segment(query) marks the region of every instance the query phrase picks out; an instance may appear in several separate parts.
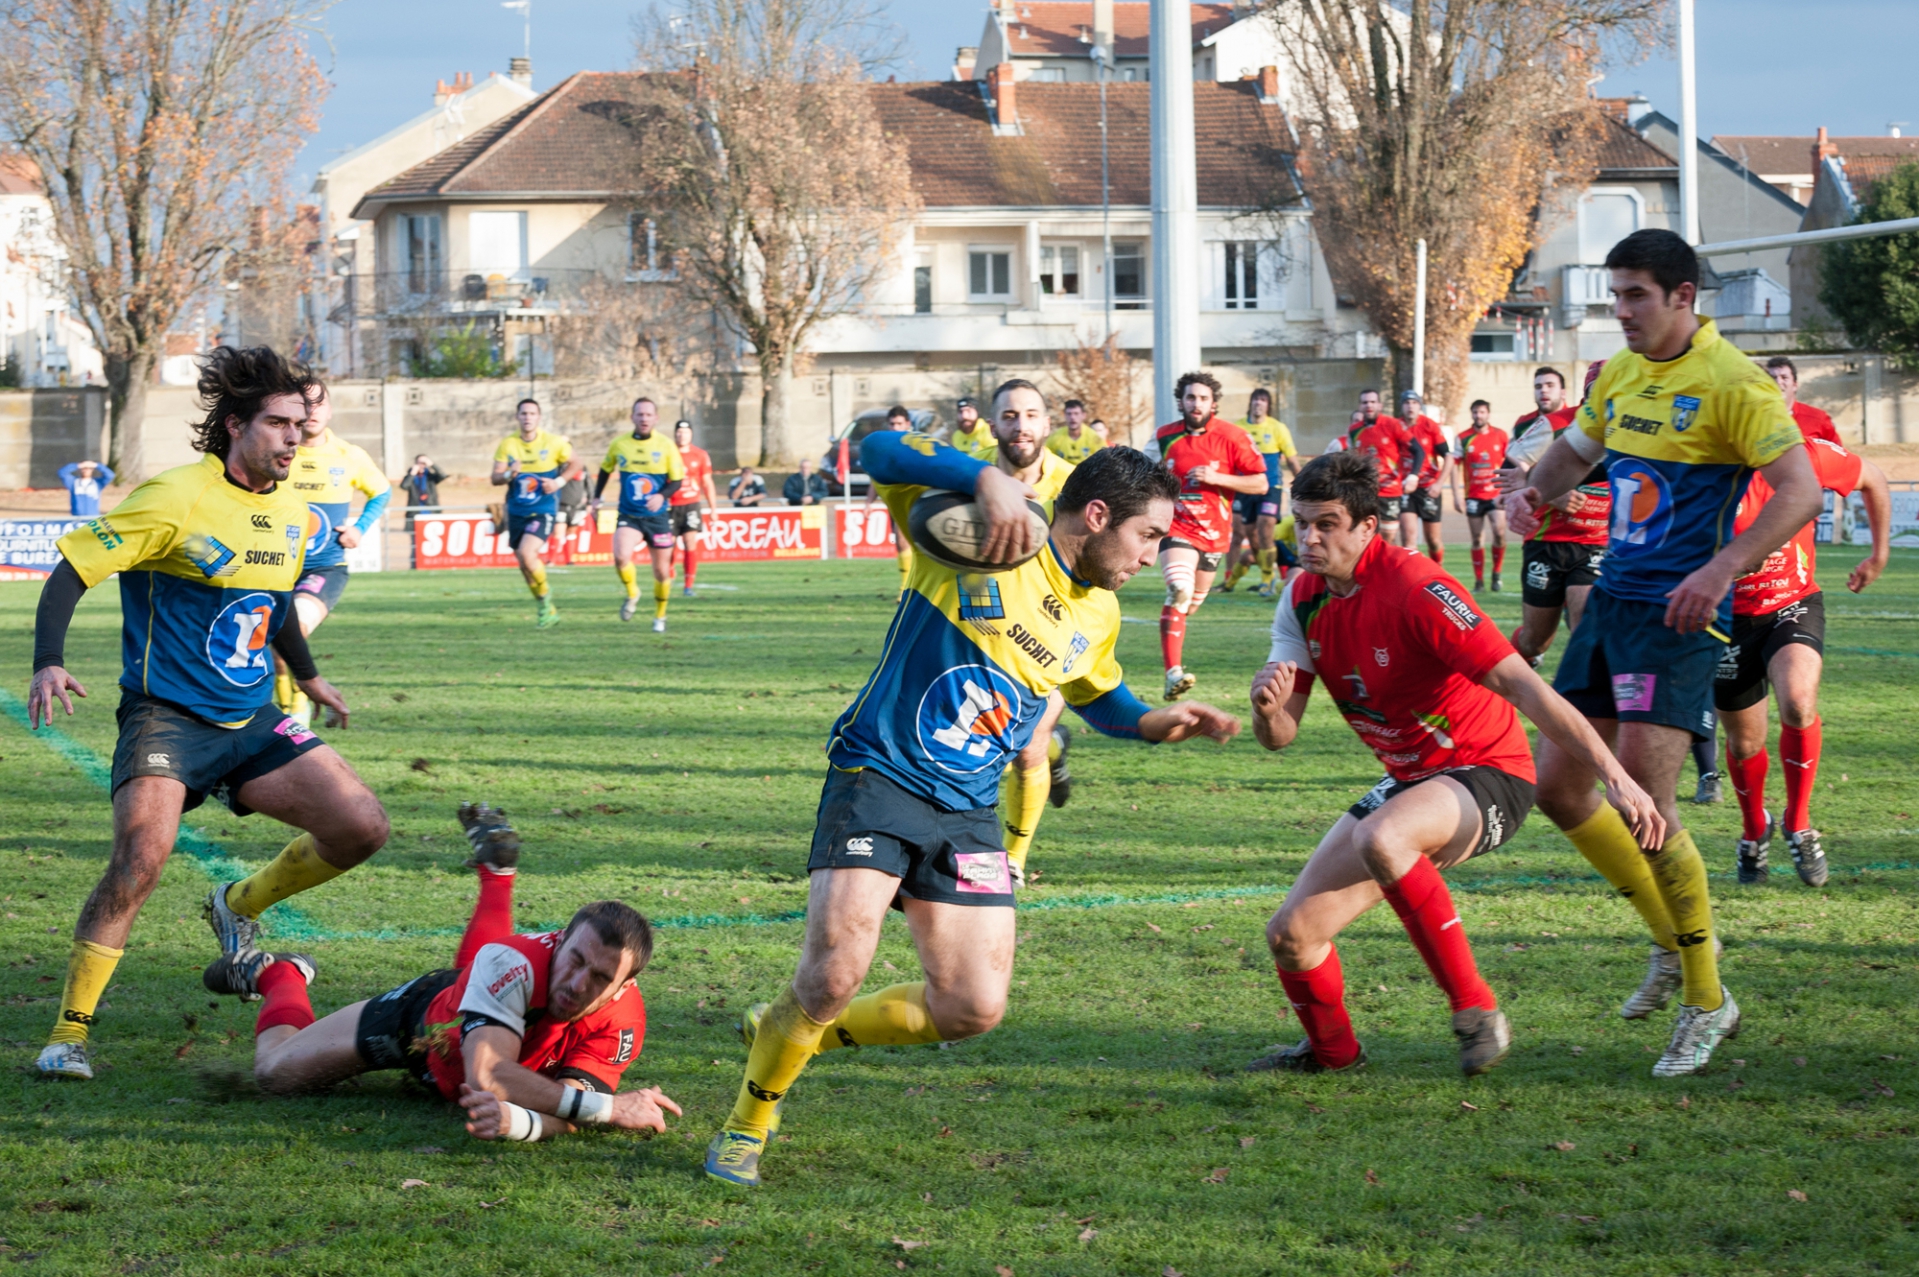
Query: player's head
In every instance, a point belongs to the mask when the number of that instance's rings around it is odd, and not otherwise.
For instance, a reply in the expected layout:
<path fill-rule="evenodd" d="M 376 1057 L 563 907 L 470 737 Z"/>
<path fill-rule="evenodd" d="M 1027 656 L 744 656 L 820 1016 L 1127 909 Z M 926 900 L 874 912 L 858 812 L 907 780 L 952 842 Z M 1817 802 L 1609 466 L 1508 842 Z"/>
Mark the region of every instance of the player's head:
<path fill-rule="evenodd" d="M 912 420 L 910 412 L 902 405 L 894 405 L 887 410 L 887 423 L 888 429 L 898 431 L 909 431 L 912 427 Z"/>
<path fill-rule="evenodd" d="M 1641 354 L 1666 351 L 1680 332 L 1689 333 L 1700 277 L 1698 258 L 1692 247 L 1678 234 L 1664 229 L 1640 229 L 1618 242 L 1609 252 L 1604 263 L 1610 273 L 1615 317 L 1620 321 L 1629 350 Z"/>
<path fill-rule="evenodd" d="M 630 418 L 634 434 L 641 438 L 649 437 L 657 426 L 658 412 L 656 403 L 648 397 L 641 396 L 633 402 L 630 412 Z"/>
<path fill-rule="evenodd" d="M 1117 446 L 1097 450 L 1068 476 L 1055 502 L 1055 533 L 1084 537 L 1073 571 L 1099 588 L 1116 590 L 1156 558 L 1159 542 L 1170 528 L 1180 485 L 1170 472 L 1143 453 L 1129 447 Z"/>
<path fill-rule="evenodd" d="M 197 385 L 199 404 L 205 416 L 195 425 L 194 448 L 227 461 L 237 459 L 246 474 L 261 484 L 286 479 L 302 438 L 313 375 L 305 365 L 286 359 L 268 347 L 237 348 L 222 345 L 209 352 L 202 363 Z"/>
<path fill-rule="evenodd" d="M 1402 417 L 1409 419 L 1418 415 L 1424 410 L 1423 397 L 1416 391 L 1409 388 L 1400 394 L 1398 400 L 1398 409 Z"/>
<path fill-rule="evenodd" d="M 323 437 L 330 424 L 332 409 L 328 390 L 324 382 L 315 376 L 311 381 L 307 395 L 307 418 L 303 429 L 304 441 L 310 444 L 317 442 Z"/>
<path fill-rule="evenodd" d="M 1469 409 L 1472 423 L 1476 427 L 1483 428 L 1489 425 L 1491 421 L 1491 404 L 1484 399 L 1474 400 Z"/>
<path fill-rule="evenodd" d="M 1548 366 L 1541 366 L 1533 373 L 1533 392 L 1535 404 L 1541 412 L 1557 412 L 1564 406 L 1566 395 L 1565 379 L 1558 369 Z"/>
<path fill-rule="evenodd" d="M 1796 368 L 1791 359 L 1782 355 L 1770 357 L 1766 362 L 1765 368 L 1782 392 L 1789 404 L 1795 403 L 1798 384 Z"/>
<path fill-rule="evenodd" d="M 1076 436 L 1088 420 L 1089 414 L 1083 401 L 1077 398 L 1068 398 L 1062 406 L 1064 419 L 1070 431 Z"/>
<path fill-rule="evenodd" d="M 1202 370 L 1184 373 L 1176 382 L 1175 394 L 1182 416 L 1189 427 L 1203 427 L 1214 414 L 1220 399 L 1221 385 L 1213 375 Z"/>
<path fill-rule="evenodd" d="M 1272 392 L 1265 388 L 1256 388 L 1249 397 L 1247 417 L 1249 421 L 1257 422 L 1271 414 L 1274 400 Z"/>
<path fill-rule="evenodd" d="M 1108 430 L 1106 422 L 1102 419 L 1095 418 L 1088 421 L 1087 427 L 1102 439 L 1107 438 Z"/>
<path fill-rule="evenodd" d="M 623 985 L 646 967 L 654 945 L 650 925 L 640 913 L 620 901 L 604 900 L 583 906 L 568 924 L 550 962 L 547 1011 L 557 1019 L 573 1022 L 601 1008 L 618 994 Z"/>
<path fill-rule="evenodd" d="M 992 400 L 993 416 L 991 429 L 1001 456 L 1015 468 L 1025 468 L 1037 460 L 1051 429 L 1045 396 L 1031 381 L 1015 378 L 996 387 Z"/>
<path fill-rule="evenodd" d="M 522 435 L 529 438 L 540 429 L 542 418 L 542 407 L 536 399 L 524 398 L 516 406 L 516 422 Z"/>
<path fill-rule="evenodd" d="M 691 446 L 693 441 L 693 428 L 690 422 L 683 419 L 675 422 L 673 434 L 676 445 L 682 449 Z"/>
<path fill-rule="evenodd" d="M 970 432 L 974 427 L 979 415 L 976 405 L 970 397 L 961 397 L 956 402 L 956 412 L 959 428 Z"/>
<path fill-rule="evenodd" d="M 1382 400 L 1379 390 L 1368 388 L 1359 393 L 1356 420 L 1371 423 L 1380 415 Z"/>
<path fill-rule="evenodd" d="M 1378 473 L 1370 456 L 1351 450 L 1323 454 L 1307 464 L 1294 479 L 1292 500 L 1300 564 L 1305 570 L 1338 578 L 1350 577 L 1359 557 L 1377 532 L 1379 517 Z"/>

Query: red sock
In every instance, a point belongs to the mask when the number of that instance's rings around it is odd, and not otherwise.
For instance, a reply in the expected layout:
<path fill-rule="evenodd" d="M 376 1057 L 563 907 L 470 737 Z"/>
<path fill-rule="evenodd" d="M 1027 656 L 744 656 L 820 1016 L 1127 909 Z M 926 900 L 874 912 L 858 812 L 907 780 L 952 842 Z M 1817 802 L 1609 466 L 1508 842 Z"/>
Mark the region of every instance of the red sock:
<path fill-rule="evenodd" d="M 301 1030 L 313 1024 L 317 1018 L 311 1008 L 306 980 L 297 965 L 291 962 L 275 961 L 261 973 L 255 986 L 263 1001 L 256 1023 L 256 1037 L 268 1028 L 285 1025 Z"/>
<path fill-rule="evenodd" d="M 693 588 L 698 568 L 698 552 L 689 544 L 683 552 L 684 558 L 685 588 Z"/>
<path fill-rule="evenodd" d="M 1445 558 L 1445 549 L 1443 545 L 1434 545 L 1432 548 L 1432 558 L 1435 565 L 1443 565 Z"/>
<path fill-rule="evenodd" d="M 1163 606 L 1160 621 L 1160 631 L 1164 669 L 1170 669 L 1182 665 L 1183 644 L 1187 618 L 1184 612 L 1171 606 Z"/>
<path fill-rule="evenodd" d="M 1742 838 L 1754 840 L 1764 837 L 1768 826 L 1765 804 L 1765 789 L 1769 766 L 1769 755 L 1763 748 L 1752 757 L 1742 760 L 1735 758 L 1729 743 L 1726 753 L 1726 773 L 1737 797 L 1743 821 Z M 1792 770 L 1789 766 L 1787 775 L 1790 781 Z"/>
<path fill-rule="evenodd" d="M 1315 1058 L 1328 1068 L 1342 1068 L 1352 1063 L 1359 1055 L 1360 1048 L 1343 1002 L 1344 990 L 1343 974 L 1337 952 L 1334 948 L 1319 966 L 1308 971 L 1294 972 L 1276 968 L 1282 988 L 1312 1045 Z"/>
<path fill-rule="evenodd" d="M 501 874 L 481 867 L 477 872 L 479 883 L 479 896 L 459 947 L 455 962 L 456 969 L 463 969 L 471 963 L 480 948 L 487 944 L 510 938 L 513 934 L 512 895 L 515 874 Z"/>
<path fill-rule="evenodd" d="M 1470 553 L 1476 583 L 1483 582 L 1485 573 L 1486 553 L 1483 548 L 1475 546 Z"/>
<path fill-rule="evenodd" d="M 1494 545 L 1492 552 L 1493 560 L 1493 571 L 1496 576 L 1503 571 L 1503 564 L 1505 556 L 1505 547 L 1503 542 Z"/>
<path fill-rule="evenodd" d="M 1422 855 L 1411 870 L 1395 883 L 1382 886 L 1384 893 L 1440 987 L 1445 992 L 1454 1011 L 1475 1007 L 1491 1010 L 1497 1005 L 1493 992 L 1481 978 L 1461 922 L 1439 871 Z"/>
<path fill-rule="evenodd" d="M 1786 805 L 1782 828 L 1791 833 L 1811 828 L 1810 804 L 1818 770 L 1822 741 L 1822 719 L 1815 718 L 1809 726 L 1799 729 L 1788 725 L 1781 727 L 1780 748 L 1785 777 Z"/>

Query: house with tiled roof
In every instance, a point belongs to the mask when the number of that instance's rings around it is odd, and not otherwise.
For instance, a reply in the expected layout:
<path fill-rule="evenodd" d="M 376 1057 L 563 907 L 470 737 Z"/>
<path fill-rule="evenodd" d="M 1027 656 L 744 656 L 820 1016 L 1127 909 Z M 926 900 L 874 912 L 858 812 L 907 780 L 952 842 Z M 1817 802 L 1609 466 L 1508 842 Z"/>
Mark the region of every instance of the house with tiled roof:
<path fill-rule="evenodd" d="M 103 383 L 103 361 L 67 287 L 67 254 L 55 235 L 52 206 L 46 196 L 38 169 L 24 156 L 0 152 L 0 357 L 23 388 Z"/>
<path fill-rule="evenodd" d="M 1821 159 L 1828 153 L 1877 161 L 1919 160 L 1919 137 L 1903 137 L 1896 128 L 1887 136 L 1828 136 L 1822 127 L 1815 135 L 1716 135 L 1711 139 L 1714 148 L 1748 168 L 1803 206 L 1811 202 Z"/>
<path fill-rule="evenodd" d="M 1894 137 L 1834 138 L 1821 127 L 1811 142 L 1807 157 L 1816 165 L 1812 192 L 1799 229 L 1810 231 L 1848 225 L 1858 217 L 1875 184 L 1904 164 L 1919 163 L 1919 147 L 1908 145 L 1919 140 Z M 1816 244 L 1791 249 L 1790 279 L 1795 308 L 1825 324 L 1832 323 L 1830 314 L 1818 300 L 1823 249 Z"/>

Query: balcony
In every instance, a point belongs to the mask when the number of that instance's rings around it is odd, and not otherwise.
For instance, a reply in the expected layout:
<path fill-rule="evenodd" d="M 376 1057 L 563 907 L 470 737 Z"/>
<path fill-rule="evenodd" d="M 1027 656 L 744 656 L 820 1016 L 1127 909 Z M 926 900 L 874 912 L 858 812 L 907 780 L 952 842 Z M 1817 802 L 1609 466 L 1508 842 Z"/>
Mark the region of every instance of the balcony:
<path fill-rule="evenodd" d="M 1611 304 L 1610 273 L 1604 266 L 1568 265 L 1562 268 L 1562 305 L 1569 308 Z"/>
<path fill-rule="evenodd" d="M 366 273 L 335 277 L 343 302 L 330 320 L 344 323 L 349 315 L 383 321 L 413 321 L 438 318 L 507 319 L 583 313 L 604 306 L 607 293 L 649 285 L 650 281 L 630 281 L 595 270 L 558 270 L 534 268 L 521 275 L 458 273 L 441 278 L 425 277 L 409 272 Z"/>

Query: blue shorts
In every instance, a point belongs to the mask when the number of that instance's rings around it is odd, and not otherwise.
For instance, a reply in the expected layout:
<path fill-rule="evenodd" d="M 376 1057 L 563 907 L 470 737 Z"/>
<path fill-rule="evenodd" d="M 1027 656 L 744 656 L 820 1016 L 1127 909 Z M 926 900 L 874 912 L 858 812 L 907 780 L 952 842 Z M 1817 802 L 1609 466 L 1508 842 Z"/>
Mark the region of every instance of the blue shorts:
<path fill-rule="evenodd" d="M 194 811 L 209 797 L 218 798 L 237 816 L 252 814 L 237 795 L 246 782 L 276 771 L 322 745 L 318 737 L 270 704 L 263 706 L 245 726 L 235 729 L 221 727 L 166 701 L 123 687 L 117 714 L 119 733 L 111 766 L 110 793 L 137 777 L 160 776 L 177 781 L 187 789 L 182 812 Z"/>
<path fill-rule="evenodd" d="M 876 869 L 900 879 L 900 897 L 960 905 L 1012 907 L 1016 901 L 996 810 L 988 808 L 950 812 L 908 791 L 872 768 L 850 770 L 830 769 L 822 794 L 807 870 L 854 867 Z"/>
<path fill-rule="evenodd" d="M 617 527 L 640 531 L 651 549 L 671 549 L 675 541 L 672 516 L 664 511 L 657 514 L 635 516 L 622 513 L 618 516 Z"/>
<path fill-rule="evenodd" d="M 541 512 L 525 515 L 507 514 L 508 545 L 510 550 L 516 550 L 521 540 L 527 536 L 543 540 L 551 540 L 558 525 L 558 516 L 556 512 Z"/>
<path fill-rule="evenodd" d="M 345 562 L 328 566 L 307 569 L 296 584 L 295 591 L 317 597 L 329 612 L 335 608 L 349 581 L 349 570 Z"/>
<path fill-rule="evenodd" d="M 1655 723 L 1686 731 L 1703 740 L 1714 731 L 1713 692 L 1716 672 L 1727 641 L 1711 631 L 1684 635 L 1664 623 L 1665 604 L 1622 599 L 1607 593 L 1602 581 L 1589 595 L 1579 626 L 1572 633 L 1554 681 L 1555 690 L 1586 718 Z"/>
<path fill-rule="evenodd" d="M 1233 513 L 1235 518 L 1244 523 L 1251 524 L 1259 518 L 1261 513 L 1261 504 L 1266 500 L 1265 496 L 1240 493 L 1233 497 Z"/>

